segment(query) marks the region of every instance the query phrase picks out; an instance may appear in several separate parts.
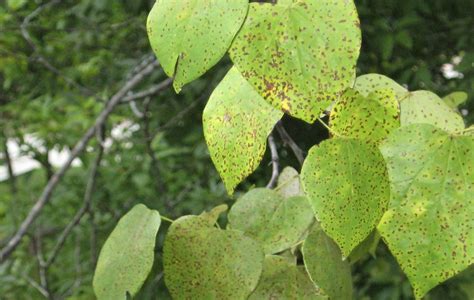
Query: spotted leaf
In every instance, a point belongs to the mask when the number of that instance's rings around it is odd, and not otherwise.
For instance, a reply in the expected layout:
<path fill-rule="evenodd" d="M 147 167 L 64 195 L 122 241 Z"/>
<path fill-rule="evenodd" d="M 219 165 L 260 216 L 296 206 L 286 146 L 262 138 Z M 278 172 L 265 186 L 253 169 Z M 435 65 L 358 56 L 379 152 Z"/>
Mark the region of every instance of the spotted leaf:
<path fill-rule="evenodd" d="M 277 121 L 282 117 L 282 113 L 275 109 L 263 100 L 260 96 L 235 68 L 232 68 L 214 91 L 205 108 L 203 114 L 204 133 L 211 157 L 224 182 L 228 192 L 232 194 L 237 185 L 257 168 L 265 152 L 267 138 Z"/>
<path fill-rule="evenodd" d="M 295 299 L 322 300 L 327 298 L 311 281 L 304 267 L 291 263 L 287 258 L 273 255 L 268 255 L 265 259 L 262 275 L 258 285 L 256 289 L 249 298 L 249 300 L 276 299 Z"/>
<path fill-rule="evenodd" d="M 106 241 L 100 253 L 97 264 L 94 276 L 93 283 L 94 292 L 99 300 L 106 299 L 125 299 L 127 292 L 134 296 L 139 290 L 152 268 L 155 254 L 154 252 L 156 235 L 160 226 L 161 220 L 158 211 L 148 209 L 145 205 L 139 204 L 122 217 Z"/>
<path fill-rule="evenodd" d="M 392 131 L 400 126 L 399 113 L 399 107 L 393 89 L 386 89 L 376 90 L 364 96 L 355 90 L 349 89 L 344 94 L 331 111 L 330 122 L 332 129 L 339 134 L 345 137 L 349 137 L 363 140 L 375 143 L 379 143 Z"/>
<path fill-rule="evenodd" d="M 243 22 L 248 10 L 248 0 L 160 0 L 155 2 L 147 21 L 147 29 L 151 46 L 167 75 L 174 78 L 175 91 L 179 92 L 183 85 L 192 81 L 202 75 L 219 61 L 223 57 Z"/>
<path fill-rule="evenodd" d="M 357 77 L 355 83 L 354 88 L 362 94 L 362 95 L 367 96 L 371 93 L 377 90 L 384 89 L 392 89 L 396 95 L 397 99 L 402 99 L 408 92 L 408 90 L 390 78 L 383 75 L 377 74 L 371 73 L 373 74 L 367 74 Z"/>
<path fill-rule="evenodd" d="M 164 244 L 163 255 L 165 282 L 173 298 L 178 299 L 246 299 L 257 285 L 263 268 L 264 255 L 261 246 L 257 241 L 245 236 L 243 232 L 232 230 L 222 230 L 209 225 L 205 227 L 205 223 L 216 217 L 219 210 L 199 216 L 191 216 L 183 217 L 175 221 L 170 228 Z"/>
<path fill-rule="evenodd" d="M 334 241 L 328 237 L 318 224 L 315 224 L 304 243 L 302 248 L 304 263 L 312 281 L 324 291 L 331 299 L 344 300 L 352 299 L 352 283 L 351 270 L 348 261 L 343 259 L 340 249 Z"/>
<path fill-rule="evenodd" d="M 359 55 L 361 37 L 357 12 L 353 0 L 322 0 L 318 1 L 298 0 L 277 1 L 277 4 L 263 3 L 251 3 L 246 21 L 237 35 L 230 49 L 230 57 L 239 70 L 264 98 L 275 107 L 307 122 L 312 122 L 352 83 L 357 59 Z"/>
<path fill-rule="evenodd" d="M 419 299 L 430 289 L 474 263 L 474 136 L 454 136 L 429 124 L 414 124 L 396 130 L 380 148 L 386 161 L 391 184 L 391 199 L 388 211 L 384 215 L 378 228 L 382 236 L 412 283 L 416 295 Z"/>
<path fill-rule="evenodd" d="M 431 124 L 449 132 L 455 132 L 463 129 L 465 125 L 461 116 L 458 114 L 434 93 L 427 91 L 416 91 L 411 93 L 400 103 L 401 115 L 401 125 L 404 126 L 417 123 Z"/>
<path fill-rule="evenodd" d="M 358 140 L 337 138 L 325 141 L 311 149 L 304 163 L 301 175 L 303 187 L 310 201 L 316 216 L 325 232 L 339 245 L 344 256 L 347 257 L 353 249 L 369 235 L 378 223 L 386 209 L 390 194 L 389 185 L 383 158 L 375 147 Z"/>
<path fill-rule="evenodd" d="M 266 254 L 270 254 L 277 253 L 290 248 L 297 243 L 302 240 L 304 235 L 314 220 L 314 215 L 306 197 L 302 196 L 296 196 L 288 198 L 284 198 L 275 191 L 263 188 L 258 188 L 250 191 L 236 201 L 228 214 L 229 228 L 235 229 L 243 231 L 249 236 L 257 240 L 262 242 Z"/>

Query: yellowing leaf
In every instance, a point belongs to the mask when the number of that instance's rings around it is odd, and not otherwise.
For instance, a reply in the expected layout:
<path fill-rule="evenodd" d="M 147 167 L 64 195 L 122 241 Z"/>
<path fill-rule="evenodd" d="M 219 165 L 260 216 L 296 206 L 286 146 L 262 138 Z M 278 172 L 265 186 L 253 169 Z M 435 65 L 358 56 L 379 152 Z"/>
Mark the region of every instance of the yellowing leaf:
<path fill-rule="evenodd" d="M 392 89 L 394 92 L 398 100 L 402 99 L 409 91 L 403 87 L 393 80 L 386 76 L 372 73 L 373 74 L 367 74 L 357 77 L 355 83 L 354 88 L 362 94 L 362 95 L 367 96 L 371 93 L 377 90 L 384 89 Z"/>
<path fill-rule="evenodd" d="M 247 18 L 230 49 L 231 59 L 242 74 L 267 101 L 277 108 L 293 116 L 309 122 L 315 121 L 322 111 L 328 107 L 352 83 L 361 42 L 361 37 L 357 12 L 352 0 L 288 0 L 276 2 L 277 4 L 263 3 L 251 3 Z"/>
<path fill-rule="evenodd" d="M 260 96 L 240 74 L 236 69 L 232 68 L 214 91 L 209 100 L 203 112 L 203 119 L 204 133 L 212 160 L 223 180 L 229 194 L 232 194 L 237 185 L 257 168 L 265 152 L 267 138 L 277 121 L 282 117 L 282 113 L 275 109 L 263 100 Z"/>

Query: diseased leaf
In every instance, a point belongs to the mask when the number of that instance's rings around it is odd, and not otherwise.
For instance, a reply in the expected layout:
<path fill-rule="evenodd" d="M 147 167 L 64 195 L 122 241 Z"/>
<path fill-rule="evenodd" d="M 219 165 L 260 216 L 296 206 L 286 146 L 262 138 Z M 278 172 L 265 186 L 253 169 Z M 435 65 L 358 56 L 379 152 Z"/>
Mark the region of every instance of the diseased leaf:
<path fill-rule="evenodd" d="M 151 46 L 167 75 L 174 78 L 174 87 L 177 92 L 181 91 L 182 86 L 194 80 L 203 74 L 213 66 L 224 56 L 236 34 L 242 25 L 248 10 L 248 0 L 160 0 L 155 2 L 147 21 L 147 29 Z"/>
<path fill-rule="evenodd" d="M 420 298 L 433 287 L 460 272 L 474 262 L 474 136 L 454 136 L 431 125 L 425 124 L 414 124 L 397 129 L 380 148 L 386 161 L 391 183 L 391 199 L 388 211 L 384 215 L 378 227 L 379 231 L 414 287 L 415 295 Z"/>
<path fill-rule="evenodd" d="M 349 256 L 348 259 L 351 264 L 353 264 L 359 260 L 363 258 L 368 254 L 369 254 L 373 257 L 377 256 L 376 255 L 376 250 L 381 238 L 381 237 L 377 230 L 375 228 L 372 233 L 353 250 Z"/>
<path fill-rule="evenodd" d="M 399 107 L 393 90 L 389 89 L 375 90 L 365 97 L 355 90 L 349 89 L 343 95 L 333 108 L 330 117 L 330 124 L 332 129 L 339 134 L 343 136 L 363 140 L 374 143 L 379 143 L 396 128 L 400 127 L 399 112 Z"/>
<path fill-rule="evenodd" d="M 316 217 L 325 231 L 340 247 L 344 256 L 347 257 L 353 249 L 369 235 L 378 223 L 381 217 L 386 210 L 390 195 L 389 184 L 383 158 L 375 147 L 354 139 L 337 139 L 325 140 L 318 146 L 312 147 L 304 163 L 301 175 L 301 181 L 315 213 Z"/>
<path fill-rule="evenodd" d="M 290 167 L 285 167 L 280 174 L 278 178 L 277 185 L 275 189 L 280 195 L 286 198 L 293 196 L 300 196 L 304 195 L 300 183 L 299 173 L 294 168 Z"/>
<path fill-rule="evenodd" d="M 321 228 L 319 224 L 315 224 L 309 234 L 303 245 L 303 257 L 305 266 L 312 281 L 318 286 L 328 295 L 330 299 L 341 300 L 352 299 L 352 283 L 351 270 L 348 261 L 343 259 L 340 249 L 326 234 Z"/>
<path fill-rule="evenodd" d="M 444 102 L 451 108 L 455 110 L 457 110 L 458 106 L 459 106 L 464 103 L 465 103 L 468 98 L 468 95 L 464 92 L 454 92 L 444 97 L 443 98 Z"/>
<path fill-rule="evenodd" d="M 275 191 L 263 188 L 258 188 L 250 191 L 236 201 L 228 214 L 229 228 L 243 231 L 249 236 L 257 240 L 262 242 L 265 254 L 273 254 L 288 249 L 303 239 L 304 234 L 307 230 L 314 220 L 313 213 L 306 197 L 302 196 L 291 197 L 286 199 L 281 196 Z"/>
<path fill-rule="evenodd" d="M 127 292 L 134 295 L 138 292 L 152 268 L 155 254 L 154 252 L 156 235 L 161 224 L 161 220 L 158 211 L 149 209 L 145 206 L 141 204 L 135 206 L 125 215 L 120 220 L 117 225 L 108 238 L 103 246 L 98 259 L 93 281 L 94 292 L 99 300 L 106 299 L 125 299 Z"/>
<path fill-rule="evenodd" d="M 463 129 L 465 125 L 461 116 L 454 111 L 440 98 L 434 93 L 427 91 L 417 91 L 409 93 L 409 96 L 400 102 L 401 116 L 401 125 L 405 126 L 418 123 L 430 124 L 452 133 Z"/>
<path fill-rule="evenodd" d="M 280 299 L 309 299 L 313 300 L 320 299 L 328 299 L 311 281 L 304 267 L 289 262 L 286 258 L 280 256 L 268 255 L 265 259 L 262 275 L 258 285 L 256 289 L 249 298 L 249 300 Z"/>
<path fill-rule="evenodd" d="M 261 97 L 240 74 L 236 69 L 232 68 L 214 91 L 205 108 L 203 114 L 204 133 L 212 160 L 223 180 L 229 194 L 232 194 L 237 185 L 257 168 L 265 152 L 267 138 L 277 121 L 281 118 L 283 114 L 264 101 Z"/>
<path fill-rule="evenodd" d="M 163 255 L 165 282 L 173 298 L 178 299 L 246 299 L 257 285 L 263 268 L 264 256 L 261 245 L 256 241 L 244 236 L 243 232 L 232 230 L 221 230 L 209 225 L 206 227 L 198 220 L 203 219 L 210 223 L 212 215 L 217 220 L 217 214 L 222 209 L 217 209 L 210 213 L 205 213 L 200 216 L 189 216 L 181 218 L 175 221 L 170 228 L 164 244 Z M 193 226 L 196 221 L 198 226 Z"/>
<path fill-rule="evenodd" d="M 318 1 L 298 0 L 277 1 L 277 4 L 263 3 L 251 3 L 246 21 L 237 35 L 229 51 L 232 61 L 243 75 L 267 101 L 277 108 L 293 116 L 311 123 L 352 83 L 361 42 L 361 36 L 356 8 L 352 0 L 322 0 Z"/>
<path fill-rule="evenodd" d="M 360 92 L 362 95 L 367 96 L 371 93 L 377 90 L 384 89 L 392 89 L 394 92 L 398 100 L 404 97 L 409 91 L 403 87 L 393 80 L 383 75 L 371 73 L 372 74 L 367 74 L 357 77 L 355 82 L 354 89 Z"/>

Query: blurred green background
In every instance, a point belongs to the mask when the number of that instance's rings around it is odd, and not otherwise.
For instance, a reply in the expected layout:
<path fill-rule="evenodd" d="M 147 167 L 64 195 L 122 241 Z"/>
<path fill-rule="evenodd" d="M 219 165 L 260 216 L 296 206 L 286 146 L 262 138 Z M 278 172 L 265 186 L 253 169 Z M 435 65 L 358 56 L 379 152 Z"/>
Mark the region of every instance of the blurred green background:
<path fill-rule="evenodd" d="M 19 166 L 22 162 L 37 167 L 12 178 L 0 177 L 0 246 L 4 244 L 31 207 L 60 161 L 59 151 L 67 152 L 94 121 L 107 99 L 123 85 L 135 72 L 137 65 L 148 60 L 152 54 L 147 39 L 145 24 L 147 14 L 154 1 L 146 0 L 70 0 L 58 1 L 33 18 L 28 27 L 34 47 L 27 42 L 21 32 L 21 25 L 39 6 L 49 2 L 38 0 L 0 0 L 0 165 L 5 174 L 7 153 Z M 221 203 L 232 203 L 209 157 L 202 132 L 201 113 L 209 95 L 231 65 L 227 57 L 200 79 L 186 86 L 178 96 L 170 89 L 150 100 L 146 119 L 137 114 L 145 109 L 142 101 L 120 105 L 109 119 L 105 130 L 107 147 L 100 168 L 91 210 L 74 229 L 47 275 L 49 290 L 55 299 L 94 299 L 91 283 L 98 251 L 120 217 L 136 203 L 143 203 L 174 219 L 185 214 L 197 213 Z M 357 74 L 376 73 L 387 75 L 412 90 L 427 89 L 443 96 L 455 91 L 463 91 L 469 94 L 469 100 L 459 108 L 468 124 L 474 123 L 474 0 L 441 0 L 423 1 L 401 0 L 356 0 L 363 30 L 363 43 Z M 99 145 L 94 140 L 63 180 L 52 199 L 12 257 L 0 267 L 0 299 L 45 299 L 35 284 L 40 281 L 36 256 L 39 240 L 44 254 L 50 253 L 60 233 L 81 206 L 85 187 Z M 353 266 L 355 299 L 413 299 L 410 284 L 382 242 L 377 249 L 377 259 L 366 257 Z M 431 291 L 427 299 L 474 299 L 474 272 L 472 268 Z M 305 150 L 327 137 L 327 131 L 318 124 L 310 125 L 285 116 L 283 124 L 295 141 Z M 168 299 L 161 268 L 161 247 L 166 225 L 159 233 L 154 268 L 137 299 Z M 268 152 L 259 169 L 239 187 L 240 193 L 253 186 L 264 186 L 272 174 Z M 282 165 L 300 166 L 291 152 L 277 139 Z M 135 90 L 142 90 L 165 79 L 163 72 L 157 70 Z"/>

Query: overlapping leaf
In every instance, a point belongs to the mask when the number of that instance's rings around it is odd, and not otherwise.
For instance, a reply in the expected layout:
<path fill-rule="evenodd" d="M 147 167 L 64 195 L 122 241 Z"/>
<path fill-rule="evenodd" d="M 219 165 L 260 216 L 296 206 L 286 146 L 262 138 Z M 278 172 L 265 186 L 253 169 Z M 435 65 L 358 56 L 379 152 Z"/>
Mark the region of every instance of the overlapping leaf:
<path fill-rule="evenodd" d="M 409 91 L 403 87 L 393 80 L 383 75 L 371 73 L 372 74 L 367 74 L 357 77 L 355 83 L 354 88 L 362 94 L 362 95 L 367 96 L 371 93 L 377 90 L 384 89 L 392 89 L 394 92 L 398 100 L 402 99 Z"/>
<path fill-rule="evenodd" d="M 455 132 L 464 129 L 464 123 L 462 117 L 458 114 L 434 93 L 427 91 L 417 91 L 409 93 L 408 97 L 401 101 L 400 105 L 401 115 L 401 125 L 404 126 L 417 123 L 421 123 L 430 124 L 440 128 L 449 132 Z"/>
<path fill-rule="evenodd" d="M 389 209 L 384 215 L 378 228 L 380 232 L 411 282 L 418 298 L 422 297 L 428 290 L 474 263 L 474 136 L 453 136 L 431 125 L 425 124 L 415 124 L 396 130 L 380 148 L 387 162 L 391 185 L 391 199 Z"/>
<path fill-rule="evenodd" d="M 349 137 L 376 143 L 380 142 L 396 128 L 400 127 L 399 112 L 399 106 L 394 93 L 393 89 L 379 89 L 371 92 L 366 96 L 361 95 L 357 90 L 348 89 L 344 94 L 331 111 L 330 122 L 332 129 L 339 134 L 345 137 Z"/>
<path fill-rule="evenodd" d="M 282 113 L 277 110 L 263 100 L 260 96 L 235 68 L 232 68 L 210 97 L 203 114 L 204 133 L 211 157 L 226 186 L 228 193 L 232 194 L 237 185 L 257 168 L 265 152 L 267 138 L 277 121 L 282 117 Z"/>
<path fill-rule="evenodd" d="M 248 10 L 248 0 L 160 0 L 155 3 L 148 17 L 147 27 L 150 43 L 162 66 L 167 75 L 174 78 L 175 91 L 179 92 L 182 86 L 202 75 L 219 61 L 227 51 L 234 37 L 242 25 Z"/>
<path fill-rule="evenodd" d="M 256 289 L 249 298 L 251 300 L 274 299 L 306 299 L 310 300 L 328 299 L 311 281 L 304 267 L 289 262 L 288 259 L 280 256 L 269 255 L 265 259 L 262 276 Z"/>
<path fill-rule="evenodd" d="M 165 241 L 163 253 L 165 277 L 165 282 L 173 298 L 180 299 L 246 299 L 257 285 L 263 268 L 264 255 L 260 244 L 252 239 L 245 236 L 243 232 L 232 230 L 220 230 L 208 224 L 216 221 L 218 213 L 222 211 L 223 207 L 218 207 L 210 213 L 205 213 L 200 216 L 190 216 L 181 218 L 175 221 L 170 228 Z"/>
<path fill-rule="evenodd" d="M 288 198 L 284 198 L 275 191 L 263 188 L 258 188 L 250 191 L 236 201 L 228 214 L 229 226 L 230 228 L 243 231 L 249 236 L 262 242 L 266 254 L 271 254 L 279 252 L 289 248 L 302 239 L 303 235 L 307 230 L 314 220 L 313 213 L 306 197 L 302 196 L 296 196 Z"/>
<path fill-rule="evenodd" d="M 290 167 L 285 167 L 280 174 L 278 178 L 276 190 L 280 195 L 286 198 L 293 196 L 300 196 L 304 195 L 300 182 L 299 173 L 294 168 Z"/>
<path fill-rule="evenodd" d="M 457 110 L 458 106 L 462 105 L 461 104 L 465 103 L 468 98 L 468 95 L 464 92 L 453 92 L 448 95 L 444 97 L 443 96 L 443 101 L 450 107 L 455 110 Z"/>
<path fill-rule="evenodd" d="M 99 300 L 106 299 L 114 300 L 117 299 L 125 299 L 127 293 L 134 295 L 140 288 L 150 272 L 153 265 L 154 257 L 155 240 L 161 221 L 158 211 L 148 209 L 145 205 L 137 205 L 121 219 L 106 241 L 100 253 L 97 264 L 94 276 L 93 285 L 96 296 Z"/>
<path fill-rule="evenodd" d="M 356 139 L 331 139 L 323 142 L 318 146 L 314 146 L 310 151 L 304 163 L 301 176 L 303 187 L 309 199 L 317 218 L 325 231 L 340 247 L 344 256 L 348 256 L 353 249 L 369 235 L 378 223 L 387 206 L 390 195 L 388 179 L 383 158 L 376 148 Z"/>
<path fill-rule="evenodd" d="M 231 59 L 244 76 L 269 103 L 295 117 L 312 122 L 353 82 L 356 62 L 359 55 L 361 38 L 357 13 L 353 0 L 322 0 L 318 1 L 300 0 L 286 0 L 271 4 L 251 3 L 248 16 L 230 49 Z"/>
<path fill-rule="evenodd" d="M 315 224 L 303 245 L 303 255 L 305 266 L 313 282 L 318 286 L 332 299 L 343 300 L 352 299 L 352 281 L 350 265 L 347 260 L 343 260 L 341 252 L 337 245 L 326 234 L 321 228 L 319 224 Z"/>

